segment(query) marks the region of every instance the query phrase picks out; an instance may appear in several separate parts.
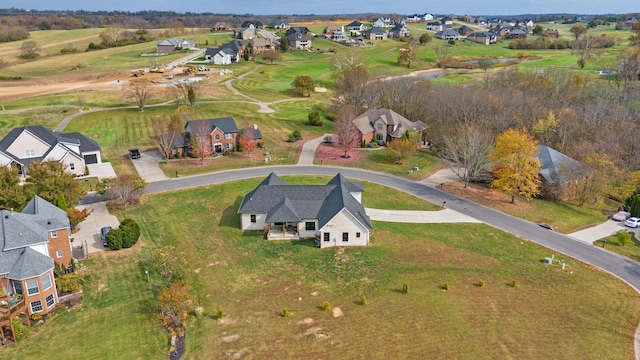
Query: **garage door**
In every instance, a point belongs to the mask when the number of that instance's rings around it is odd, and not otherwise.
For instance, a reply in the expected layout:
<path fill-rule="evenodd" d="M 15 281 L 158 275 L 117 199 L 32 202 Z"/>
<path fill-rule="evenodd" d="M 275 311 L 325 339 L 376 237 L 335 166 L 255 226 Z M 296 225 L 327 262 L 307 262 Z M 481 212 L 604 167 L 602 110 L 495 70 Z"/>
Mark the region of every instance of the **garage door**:
<path fill-rule="evenodd" d="M 98 162 L 97 159 L 97 154 L 92 154 L 88 155 L 85 155 L 84 158 L 85 164 L 94 164 Z"/>

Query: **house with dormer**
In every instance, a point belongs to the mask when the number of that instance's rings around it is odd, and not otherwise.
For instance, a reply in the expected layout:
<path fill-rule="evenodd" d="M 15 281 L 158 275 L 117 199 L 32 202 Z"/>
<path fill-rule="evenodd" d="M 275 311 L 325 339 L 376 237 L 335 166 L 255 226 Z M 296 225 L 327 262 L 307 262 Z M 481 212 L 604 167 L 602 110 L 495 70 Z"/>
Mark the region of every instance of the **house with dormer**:
<path fill-rule="evenodd" d="M 425 123 L 418 121 L 412 121 L 395 112 L 391 109 L 375 109 L 369 110 L 351 121 L 358 133 L 357 143 L 369 143 L 374 140 L 383 143 L 387 143 L 403 137 L 406 132 L 413 133 L 419 133 L 421 146 L 427 144 L 426 131 L 428 127 Z"/>
<path fill-rule="evenodd" d="M 399 24 L 391 28 L 388 33 L 388 37 L 391 38 L 401 38 L 408 37 L 410 36 L 410 32 L 407 27 L 403 24 Z"/>
<path fill-rule="evenodd" d="M 444 28 L 444 24 L 443 24 L 439 21 L 431 21 L 433 22 L 428 22 L 426 26 L 426 30 L 431 31 L 442 31 Z"/>
<path fill-rule="evenodd" d="M 349 181 L 340 172 L 325 185 L 290 185 L 280 178 L 275 173 L 271 173 L 253 190 L 245 195 L 238 210 L 240 217 L 240 226 L 243 231 L 264 231 L 266 240 L 295 240 L 309 238 L 315 239 L 317 247 L 324 248 L 340 246 L 368 246 L 372 225 L 362 203 L 363 184 Z"/>
<path fill-rule="evenodd" d="M 0 209 L 0 291 L 0 331 L 2 343 L 6 345 L 5 334 L 13 331 L 11 324 L 12 319 L 23 314 L 27 317 L 37 313 L 45 315 L 54 310 L 59 301 L 54 276 L 54 262 L 68 268 L 73 260 L 70 239 L 70 223 L 66 212 L 36 195 L 20 212 Z"/>
<path fill-rule="evenodd" d="M 35 162 L 57 161 L 63 163 L 66 172 L 79 176 L 85 175 L 85 166 L 89 164 L 97 164 L 102 162 L 99 143 L 77 132 L 69 133 L 61 133 L 53 131 L 42 126 L 27 126 L 13 129 L 0 141 L 0 166 L 18 168 L 20 174 L 24 176 L 28 175 L 28 166 Z"/>
<path fill-rule="evenodd" d="M 354 35 L 358 35 L 363 31 L 367 29 L 367 26 L 359 21 L 358 22 L 357 20 L 350 23 L 345 26 L 346 30 L 350 32 L 352 36 Z"/>

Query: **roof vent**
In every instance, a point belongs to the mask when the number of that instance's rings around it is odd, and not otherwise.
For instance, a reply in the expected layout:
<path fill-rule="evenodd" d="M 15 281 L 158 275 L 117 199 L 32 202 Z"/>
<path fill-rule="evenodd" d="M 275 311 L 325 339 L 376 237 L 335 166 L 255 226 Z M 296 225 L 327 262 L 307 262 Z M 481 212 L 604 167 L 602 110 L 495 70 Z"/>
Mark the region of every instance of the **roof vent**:
<path fill-rule="evenodd" d="M 51 225 L 51 221 L 47 221 L 47 224 L 50 225 Z"/>
<path fill-rule="evenodd" d="M 9 215 L 5 215 L 5 219 L 8 219 L 9 217 Z"/>

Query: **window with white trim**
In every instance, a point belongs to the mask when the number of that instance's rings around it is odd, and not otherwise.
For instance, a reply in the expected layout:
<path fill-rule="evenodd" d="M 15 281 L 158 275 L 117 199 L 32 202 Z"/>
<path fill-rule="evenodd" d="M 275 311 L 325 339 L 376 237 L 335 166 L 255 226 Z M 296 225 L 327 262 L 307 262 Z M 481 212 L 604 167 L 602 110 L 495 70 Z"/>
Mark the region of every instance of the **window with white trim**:
<path fill-rule="evenodd" d="M 39 294 L 40 290 L 39 291 L 38 281 L 36 280 L 32 281 L 30 281 L 26 283 L 27 287 L 27 291 L 28 295 L 30 295 Z"/>
<path fill-rule="evenodd" d="M 32 313 L 42 312 L 43 310 L 42 304 L 41 300 L 37 300 L 30 303 Z"/>
<path fill-rule="evenodd" d="M 347 232 L 343 232 L 342 235 L 342 241 L 344 242 L 348 242 L 349 240 L 349 233 Z"/>
<path fill-rule="evenodd" d="M 220 140 L 220 135 L 218 134 L 215 135 L 215 140 Z"/>
<path fill-rule="evenodd" d="M 51 289 L 52 284 L 50 276 L 50 274 L 47 274 L 42 278 L 43 290 L 48 290 L 50 287 Z"/>
<path fill-rule="evenodd" d="M 33 149 L 25 149 L 25 157 L 35 157 L 36 155 L 35 150 Z"/>
<path fill-rule="evenodd" d="M 233 148 L 233 144 L 231 143 L 226 143 L 225 146 L 226 149 L 231 149 Z"/>
<path fill-rule="evenodd" d="M 225 139 L 233 139 L 234 137 L 234 133 L 225 133 L 224 136 Z"/>
<path fill-rule="evenodd" d="M 356 232 L 356 238 L 360 238 L 361 237 L 361 233 L 360 232 Z"/>
<path fill-rule="evenodd" d="M 71 163 L 69 164 L 70 170 L 75 170 L 75 165 L 74 163 Z"/>
<path fill-rule="evenodd" d="M 63 255 L 63 251 L 61 250 L 57 250 L 56 252 L 56 256 L 57 258 L 61 258 Z"/>
<path fill-rule="evenodd" d="M 256 215 L 254 214 L 252 214 L 251 213 L 250 218 L 251 223 L 256 223 Z"/>
<path fill-rule="evenodd" d="M 49 294 L 51 295 L 47 296 L 45 300 L 46 300 L 47 307 L 49 307 L 53 306 L 55 302 L 54 296 L 53 294 Z"/>
<path fill-rule="evenodd" d="M 51 231 L 51 237 L 53 238 L 57 238 L 57 231 L 53 230 L 55 231 Z"/>

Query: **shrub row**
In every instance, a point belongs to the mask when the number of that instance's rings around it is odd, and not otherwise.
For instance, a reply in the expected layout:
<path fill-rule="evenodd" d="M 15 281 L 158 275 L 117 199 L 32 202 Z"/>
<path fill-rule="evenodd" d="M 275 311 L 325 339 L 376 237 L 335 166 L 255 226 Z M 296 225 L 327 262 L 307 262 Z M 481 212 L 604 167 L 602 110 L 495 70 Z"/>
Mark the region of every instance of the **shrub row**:
<path fill-rule="evenodd" d="M 106 239 L 108 247 L 114 250 L 118 250 L 121 248 L 129 248 L 133 246 L 138 240 L 140 236 L 140 228 L 138 224 L 133 220 L 127 218 L 122 221 L 118 229 L 114 229 L 108 232 L 106 236 Z"/>

